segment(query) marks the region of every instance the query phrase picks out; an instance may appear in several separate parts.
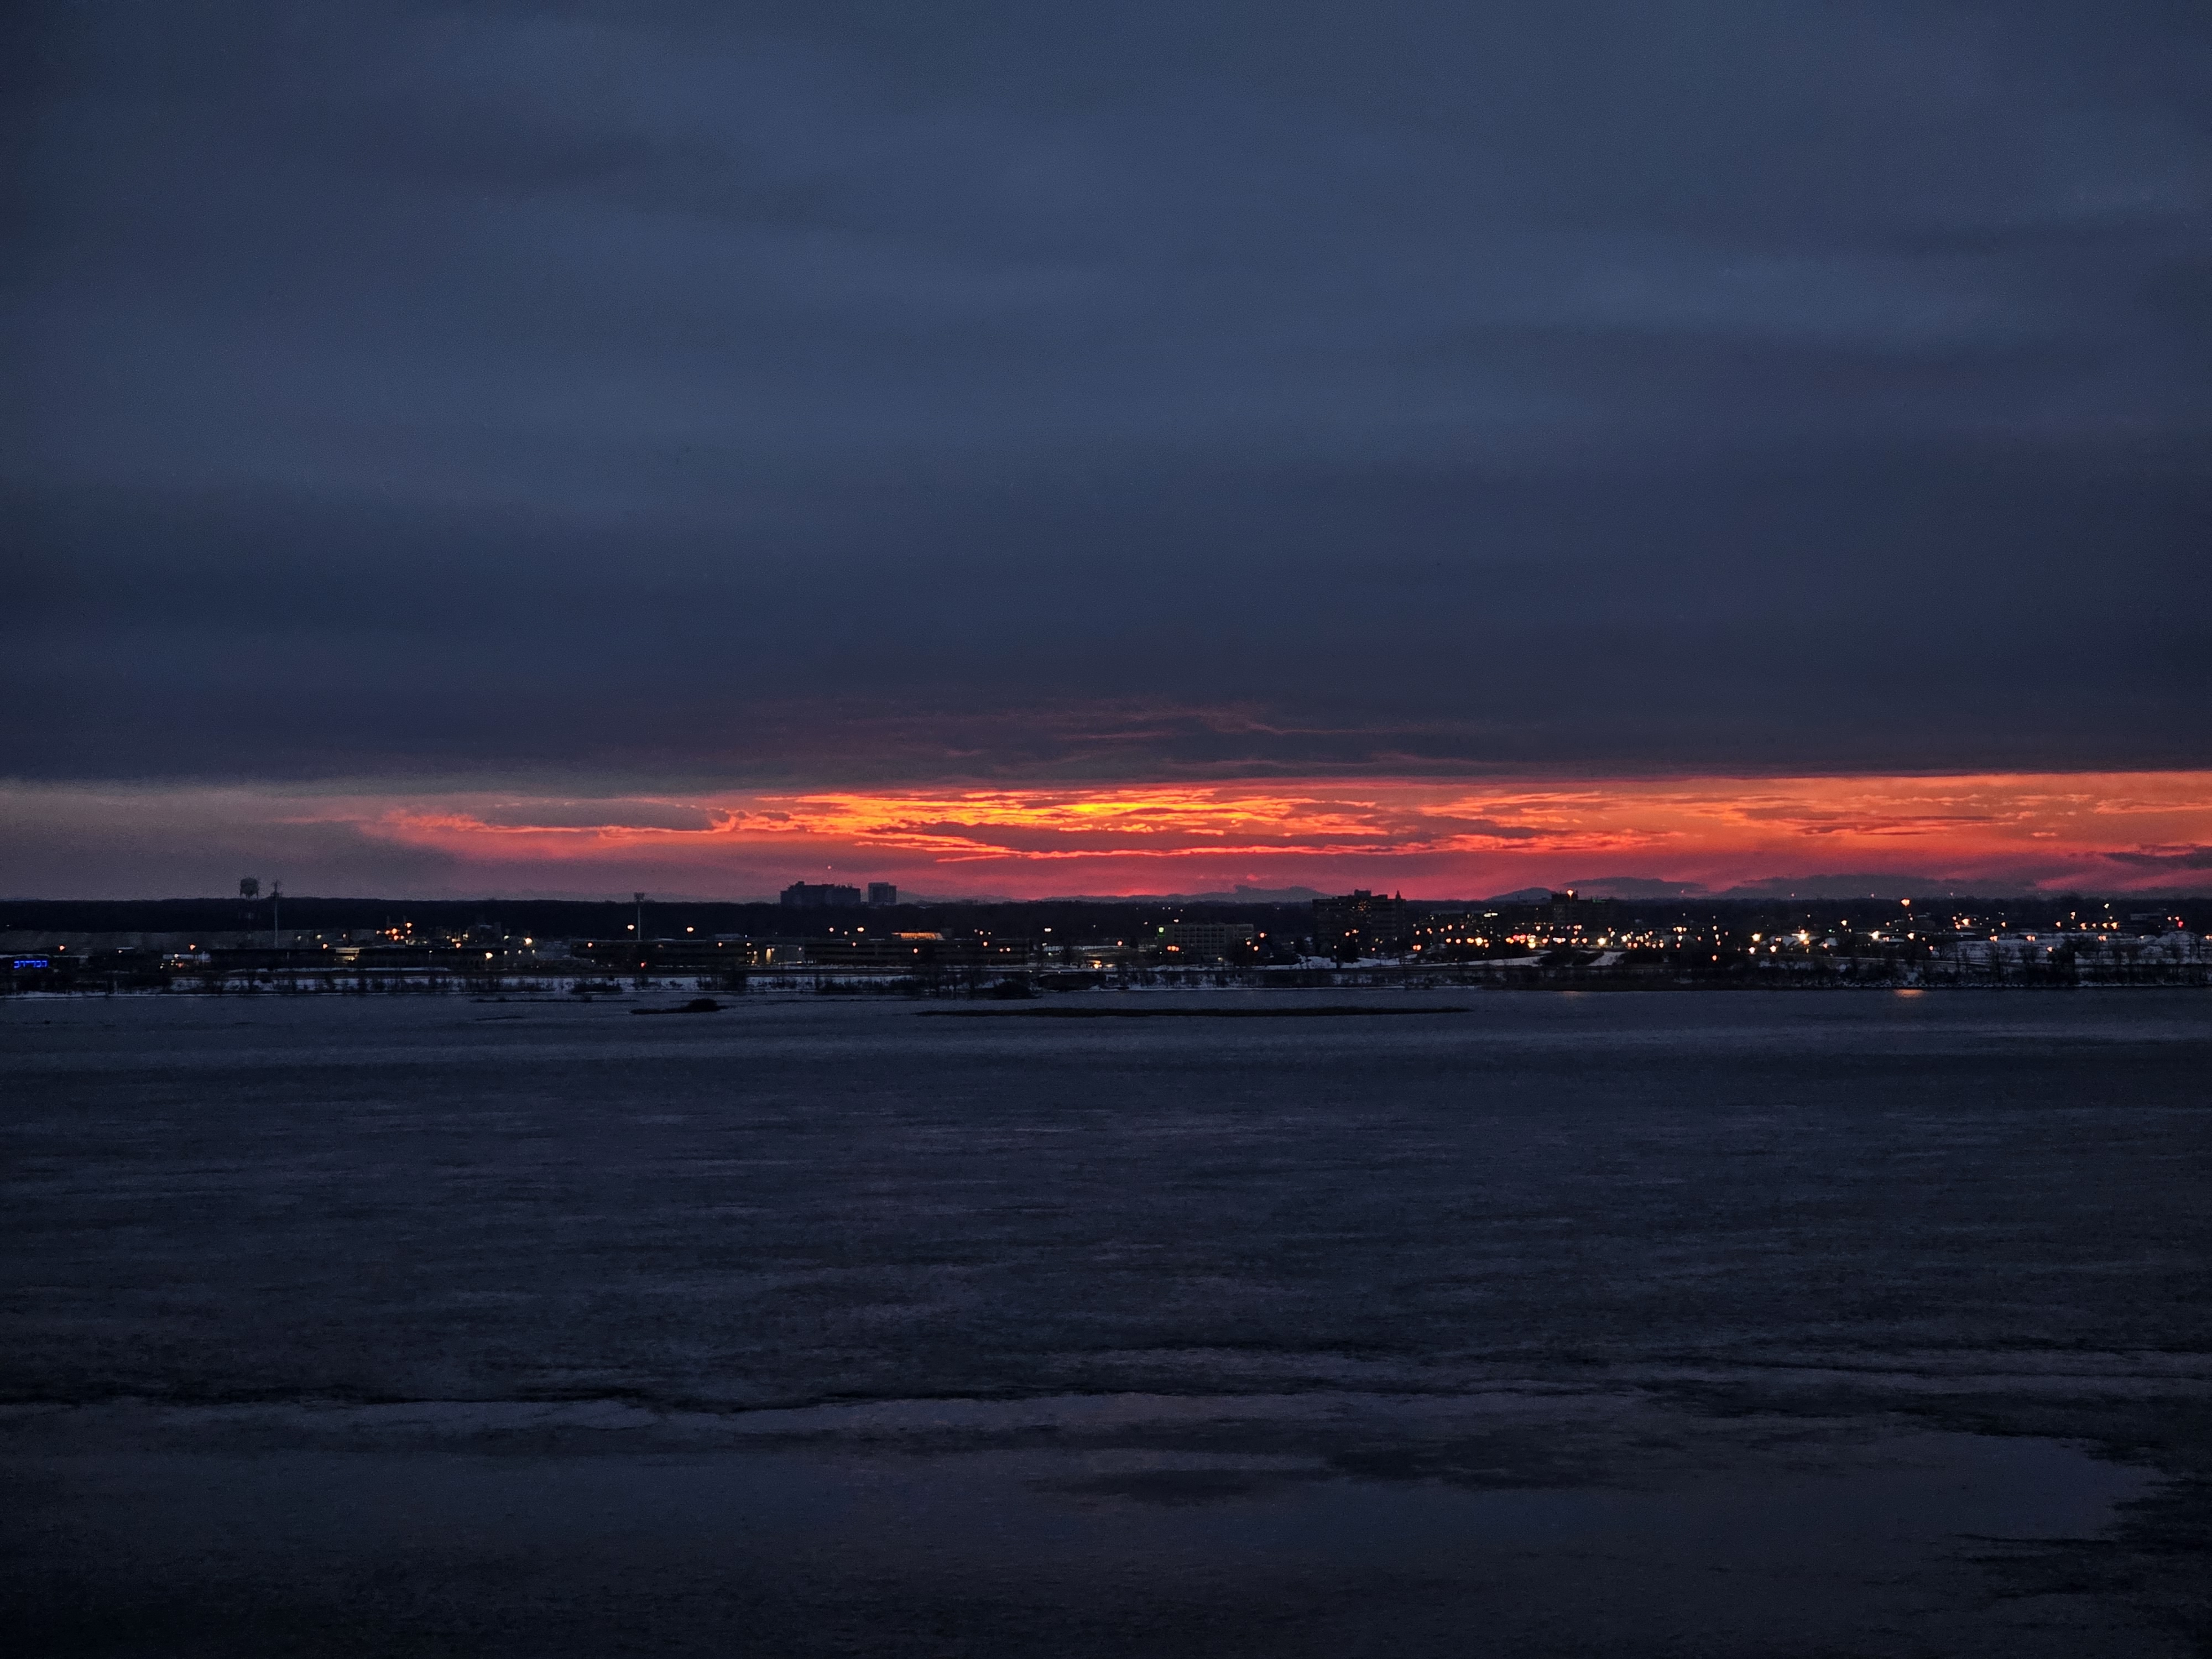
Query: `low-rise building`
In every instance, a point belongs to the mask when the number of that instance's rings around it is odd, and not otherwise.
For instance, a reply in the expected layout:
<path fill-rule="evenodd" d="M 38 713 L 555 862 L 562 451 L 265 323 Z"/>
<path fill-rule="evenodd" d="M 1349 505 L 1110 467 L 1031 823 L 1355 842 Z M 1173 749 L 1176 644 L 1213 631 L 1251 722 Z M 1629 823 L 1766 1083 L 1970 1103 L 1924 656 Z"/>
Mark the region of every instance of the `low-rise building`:
<path fill-rule="evenodd" d="M 1257 937 L 1255 927 L 1252 924 L 1219 921 L 1178 921 L 1158 927 L 1155 944 L 1163 959 L 1170 963 L 1216 962 L 1243 959 L 1255 952 Z"/>

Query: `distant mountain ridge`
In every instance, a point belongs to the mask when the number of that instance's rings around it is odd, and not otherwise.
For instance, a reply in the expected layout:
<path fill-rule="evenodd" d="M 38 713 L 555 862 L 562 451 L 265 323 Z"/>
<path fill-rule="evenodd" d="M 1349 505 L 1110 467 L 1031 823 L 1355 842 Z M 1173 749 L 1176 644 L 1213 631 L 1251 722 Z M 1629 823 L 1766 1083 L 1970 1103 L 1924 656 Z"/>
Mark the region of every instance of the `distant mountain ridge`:
<path fill-rule="evenodd" d="M 1060 896 L 1046 902 L 1146 903 L 1223 903 L 1277 904 L 1310 902 L 1332 895 L 1309 887 L 1295 886 L 1275 889 L 1257 888 L 1240 884 L 1233 890 L 1172 894 L 1079 895 Z"/>

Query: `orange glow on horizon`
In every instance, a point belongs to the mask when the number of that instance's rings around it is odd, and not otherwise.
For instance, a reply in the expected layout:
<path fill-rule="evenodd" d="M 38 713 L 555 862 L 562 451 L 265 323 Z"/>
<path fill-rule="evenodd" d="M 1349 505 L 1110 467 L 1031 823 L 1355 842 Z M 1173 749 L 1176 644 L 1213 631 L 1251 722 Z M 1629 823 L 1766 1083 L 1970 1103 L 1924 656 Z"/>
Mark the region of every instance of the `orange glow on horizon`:
<path fill-rule="evenodd" d="M 441 785 L 25 786 L 12 790 L 0 842 L 22 887 L 76 895 L 96 884 L 150 893 L 227 890 L 240 869 L 276 870 L 291 892 L 597 896 L 639 890 L 700 898 L 767 897 L 794 880 L 892 881 L 910 895 L 1025 896 L 1218 891 L 1237 887 L 1395 890 L 1419 898 L 1477 897 L 1525 888 L 1641 879 L 1713 890 L 1806 878 L 1872 877 L 1911 891 L 2212 891 L 2212 771 L 1605 780 L 1263 779 L 1080 787 L 1057 785 L 582 794 L 453 781 Z"/>
<path fill-rule="evenodd" d="M 655 870 L 663 884 L 705 891 L 757 871 L 773 880 L 822 879 L 824 868 L 897 878 L 928 889 L 1015 894 L 1183 890 L 1231 884 L 1397 885 L 1462 894 L 1615 876 L 1722 885 L 1795 874 L 1897 872 L 1946 882 L 2117 888 L 2212 884 L 2212 772 L 1478 783 L 1394 779 L 781 793 L 734 792 L 589 801 L 452 795 L 434 803 L 379 803 L 358 819 L 364 835 L 442 853 L 469 866 Z"/>

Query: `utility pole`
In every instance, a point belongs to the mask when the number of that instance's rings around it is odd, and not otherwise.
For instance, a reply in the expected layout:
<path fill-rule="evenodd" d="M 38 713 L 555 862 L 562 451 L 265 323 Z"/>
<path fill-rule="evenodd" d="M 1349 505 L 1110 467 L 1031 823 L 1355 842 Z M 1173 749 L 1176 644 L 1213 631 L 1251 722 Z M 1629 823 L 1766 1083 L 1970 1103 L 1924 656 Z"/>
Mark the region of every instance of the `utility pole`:
<path fill-rule="evenodd" d="M 281 914 L 281 882 L 271 882 L 272 928 L 271 945 L 272 950 L 281 948 L 279 942 L 279 927 Z"/>
<path fill-rule="evenodd" d="M 641 974 L 648 965 L 648 956 L 647 951 L 642 907 L 645 893 L 637 890 L 634 895 L 636 908 L 636 941 L 640 955 L 639 968 Z"/>

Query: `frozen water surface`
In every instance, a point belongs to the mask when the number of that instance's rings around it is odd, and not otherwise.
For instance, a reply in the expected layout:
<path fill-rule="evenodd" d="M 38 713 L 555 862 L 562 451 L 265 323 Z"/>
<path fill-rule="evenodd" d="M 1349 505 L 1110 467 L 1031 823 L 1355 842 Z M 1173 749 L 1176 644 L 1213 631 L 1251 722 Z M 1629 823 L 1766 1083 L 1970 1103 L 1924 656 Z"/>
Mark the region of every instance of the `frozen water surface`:
<path fill-rule="evenodd" d="M 125 999 L 0 1004 L 3 1615 L 33 1653 L 2192 1653 L 2212 1638 L 2201 1577 L 2212 1399 L 2212 1000 L 2196 993 L 1875 994 L 1462 995 L 1464 1012 L 1385 1019 L 1103 1020 L 933 1017 L 945 1005 L 763 999 L 686 1019 L 635 1019 L 628 1006 L 430 999 Z"/>

